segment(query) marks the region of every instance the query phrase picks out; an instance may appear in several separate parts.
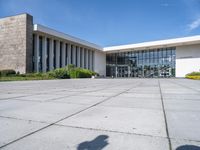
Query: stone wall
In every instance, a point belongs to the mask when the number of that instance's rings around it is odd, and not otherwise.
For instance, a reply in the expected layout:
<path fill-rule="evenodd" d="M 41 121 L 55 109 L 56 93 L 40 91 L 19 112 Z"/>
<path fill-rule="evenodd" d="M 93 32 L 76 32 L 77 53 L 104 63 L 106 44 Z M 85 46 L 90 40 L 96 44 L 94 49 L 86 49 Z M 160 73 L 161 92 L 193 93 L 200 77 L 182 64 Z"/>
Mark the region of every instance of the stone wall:
<path fill-rule="evenodd" d="M 21 73 L 31 72 L 32 70 L 32 44 L 33 20 L 32 16 L 31 16 L 27 14 L 20 14 L 22 15 L 13 16 L 0 19 L 0 70 L 5 69 L 15 69 L 13 70 L 18 71 Z"/>

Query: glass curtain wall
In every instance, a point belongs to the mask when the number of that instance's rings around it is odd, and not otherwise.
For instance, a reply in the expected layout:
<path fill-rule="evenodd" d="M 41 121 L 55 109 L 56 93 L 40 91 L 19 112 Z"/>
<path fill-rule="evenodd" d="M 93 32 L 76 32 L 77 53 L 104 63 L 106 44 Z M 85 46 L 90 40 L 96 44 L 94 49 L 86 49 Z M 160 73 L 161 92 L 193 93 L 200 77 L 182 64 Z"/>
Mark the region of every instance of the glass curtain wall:
<path fill-rule="evenodd" d="M 142 77 L 146 78 L 167 77 L 175 77 L 175 67 L 176 49 L 175 47 L 171 47 L 169 48 L 165 48 L 148 50 L 132 51 L 124 52 L 112 53 L 108 53 L 106 56 L 106 64 L 107 62 L 106 68 L 106 72 L 107 76 L 114 77 Z"/>

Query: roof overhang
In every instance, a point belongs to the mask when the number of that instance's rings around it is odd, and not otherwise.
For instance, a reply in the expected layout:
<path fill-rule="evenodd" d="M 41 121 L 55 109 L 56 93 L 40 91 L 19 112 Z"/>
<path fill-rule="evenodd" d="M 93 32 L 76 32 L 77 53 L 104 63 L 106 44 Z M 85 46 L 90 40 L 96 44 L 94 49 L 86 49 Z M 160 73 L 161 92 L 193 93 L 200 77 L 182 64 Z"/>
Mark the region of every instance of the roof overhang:
<path fill-rule="evenodd" d="M 38 24 L 34 24 L 34 32 L 38 32 L 50 35 L 51 36 L 55 36 L 55 37 L 69 41 L 73 43 L 77 43 L 81 45 L 89 47 L 89 48 L 97 50 L 102 51 L 109 53 L 123 51 L 143 50 L 159 48 L 172 47 L 183 46 L 187 45 L 200 44 L 200 35 L 187 37 L 171 39 L 154 41 L 148 42 L 139 43 L 135 44 L 121 45 L 117 46 L 105 47 L 104 48 L 100 46 L 89 42 L 75 37 L 58 31 L 54 30 L 44 26 Z"/>
<path fill-rule="evenodd" d="M 133 44 L 125 45 L 115 46 L 107 47 L 103 48 L 103 51 L 107 52 L 122 51 L 135 50 L 139 50 L 152 49 L 157 48 L 174 47 L 187 45 L 200 44 L 200 36 L 192 36 L 190 37 L 186 37 L 173 39 L 163 40 L 148 42 Z"/>
<path fill-rule="evenodd" d="M 34 24 L 34 32 L 39 32 L 50 35 L 55 36 L 55 37 L 69 41 L 73 43 L 78 43 L 78 44 L 86 46 L 91 48 L 94 49 L 98 50 L 103 51 L 103 48 L 102 47 L 97 45 L 84 40 L 80 39 L 64 33 L 60 32 L 57 31 L 52 29 L 38 24 Z"/>

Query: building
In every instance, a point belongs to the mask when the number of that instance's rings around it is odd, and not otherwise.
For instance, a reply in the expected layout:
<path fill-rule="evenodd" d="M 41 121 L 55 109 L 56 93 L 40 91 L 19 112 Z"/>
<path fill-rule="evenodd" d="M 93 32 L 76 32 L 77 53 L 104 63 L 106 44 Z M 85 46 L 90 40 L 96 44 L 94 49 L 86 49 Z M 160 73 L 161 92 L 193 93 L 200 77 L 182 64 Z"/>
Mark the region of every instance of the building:
<path fill-rule="evenodd" d="M 36 72 L 46 72 L 58 68 L 64 67 L 69 64 L 73 64 L 76 66 L 92 70 L 100 74 L 100 75 L 118 77 L 183 77 L 188 73 L 194 71 L 200 71 L 200 36 L 196 36 L 180 38 L 134 44 L 108 47 L 102 47 L 84 40 L 68 35 L 38 24 L 33 24 L 33 17 L 28 14 L 22 14 L 13 16 L 0 19 L 0 70 L 5 69 L 13 69 L 21 73 Z"/>

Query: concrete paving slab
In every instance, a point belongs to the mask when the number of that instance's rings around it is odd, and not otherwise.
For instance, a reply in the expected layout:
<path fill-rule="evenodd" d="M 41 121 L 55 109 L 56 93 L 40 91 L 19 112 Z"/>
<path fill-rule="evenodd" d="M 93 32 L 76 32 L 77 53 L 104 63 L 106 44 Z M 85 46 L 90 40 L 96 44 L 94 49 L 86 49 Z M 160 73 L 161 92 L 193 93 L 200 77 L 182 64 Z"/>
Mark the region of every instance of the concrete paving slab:
<path fill-rule="evenodd" d="M 34 101 L 39 101 L 43 102 L 44 101 L 48 101 L 57 99 L 65 97 L 67 97 L 67 95 L 62 95 L 48 94 L 36 94 L 38 95 L 24 96 L 26 97 L 14 98 L 17 99 L 21 100 Z"/>
<path fill-rule="evenodd" d="M 166 137 L 165 125 L 163 116 L 163 112 L 160 110 L 139 109 L 133 108 L 129 108 L 109 107 L 103 107 L 98 106 L 90 109 L 74 116 L 60 122 L 58 124 L 88 128 L 107 130 L 124 132 L 129 133 L 145 134 L 146 135 L 157 136 Z M 146 119 L 141 119 L 144 118 Z"/>
<path fill-rule="evenodd" d="M 73 96 L 57 99 L 59 100 L 54 100 L 54 102 L 68 103 L 79 104 L 88 105 L 92 105 L 104 100 L 105 99 L 108 97 L 104 97 L 90 96 L 83 96 L 77 95 L 79 96 Z"/>
<path fill-rule="evenodd" d="M 0 103 L 0 115 L 5 112 L 8 111 L 18 110 L 31 107 L 32 106 L 39 104 L 39 102 L 27 101 L 23 101 L 11 99 L 7 100 L 1 100 Z"/>
<path fill-rule="evenodd" d="M 143 136 L 126 134 L 116 133 L 101 131 L 81 129 L 76 128 L 72 128 L 57 126 L 52 126 L 52 127 L 45 129 L 42 131 L 32 135 L 17 142 L 2 149 L 7 150 L 16 149 L 25 150 L 29 149 L 30 150 L 42 149 L 43 150 L 84 150 L 88 149 L 93 150 L 102 150 L 100 149 L 107 150 L 134 150 L 132 149 L 141 150 L 168 150 L 168 143 L 167 139 L 163 138 Z"/>
<path fill-rule="evenodd" d="M 162 110 L 162 104 L 160 99 L 155 99 L 143 98 L 125 97 L 119 96 L 117 97 L 111 98 L 110 100 L 105 102 L 99 105 L 105 106 L 118 107 L 137 108 L 154 109 L 156 109 Z"/>
<path fill-rule="evenodd" d="M 63 118 L 70 115 L 75 113 L 83 109 L 88 106 L 75 104 L 59 103 L 48 102 L 44 103 L 39 103 L 39 104 L 28 107 L 26 107 L 19 109 L 15 109 L 11 110 L 11 109 L 1 112 L 1 116 L 19 118 L 17 119 L 31 120 L 35 121 L 46 122 L 51 123 Z"/>
<path fill-rule="evenodd" d="M 78 144 L 88 141 L 94 141 L 103 135 L 108 135 L 108 145 L 103 149 L 116 149 L 157 150 L 169 149 L 167 138 L 165 121 L 163 111 L 166 111 L 168 128 L 172 144 L 172 149 L 181 150 L 185 150 L 176 147 L 188 144 L 198 145 L 200 140 L 199 134 L 200 116 L 199 106 L 200 98 L 200 82 L 191 80 L 179 79 L 88 79 L 73 80 L 58 80 L 36 81 L 0 82 L 0 90 L 0 119 L 7 117 L 5 122 L 0 120 L 0 133 L 7 135 L 5 136 L 0 136 L 0 141 L 7 142 L 13 140 L 41 127 L 37 124 L 28 126 L 29 120 L 34 120 L 40 122 L 54 123 L 61 119 L 73 114 L 74 115 L 58 123 L 62 125 L 52 125 L 38 132 L 17 141 L 4 148 L 13 149 L 77 149 Z M 107 101 L 92 107 L 88 108 L 104 99 L 107 99 Z M 165 109 L 162 108 L 160 90 L 163 96 L 164 106 Z M 16 99 L 14 98 L 16 95 L 21 97 Z M 21 134 L 17 135 L 18 129 Z M 80 111 L 86 108 L 88 109 L 80 112 Z M 40 98 L 38 95 L 44 95 Z M 22 96 L 27 96 L 27 99 Z M 17 120 L 16 123 L 12 120 Z M 112 97 L 114 93 L 115 97 Z"/>
<path fill-rule="evenodd" d="M 198 111 L 186 111 L 182 110 L 184 111 L 167 111 L 166 113 L 168 125 L 169 134 L 171 138 L 185 139 L 189 140 L 193 140 L 200 141 L 200 112 Z"/>
<path fill-rule="evenodd" d="M 174 93 L 176 94 L 163 94 L 163 98 L 166 99 L 170 99 L 168 100 L 172 99 L 176 99 L 189 100 L 200 100 L 200 94 L 180 94 Z"/>
<path fill-rule="evenodd" d="M 166 110 L 171 111 L 169 110 L 176 111 L 196 111 L 200 112 L 200 100 L 185 100 L 177 99 L 179 100 L 174 99 L 172 100 L 164 100 L 165 108 Z"/>
<path fill-rule="evenodd" d="M 151 93 L 147 94 L 141 93 L 143 94 L 139 93 L 140 94 L 136 93 L 124 93 L 119 96 L 125 97 L 129 97 L 142 98 L 152 98 L 159 99 L 161 97 L 159 92 L 159 94 L 149 94 Z"/>
<path fill-rule="evenodd" d="M 79 95 L 87 96 L 91 96 L 104 97 L 109 97 L 113 96 L 117 94 L 117 92 L 106 92 L 99 91 L 95 92 L 89 92 L 81 94 Z"/>
<path fill-rule="evenodd" d="M 8 118 L 4 118 L 0 117 L 0 147 L 8 143 L 21 137 L 39 129 L 47 125 L 47 124 L 29 121 L 20 120 Z"/>
<path fill-rule="evenodd" d="M 21 97 L 30 95 L 32 94 L 18 93 L 11 93 L 7 92 L 9 93 L 1 93 L 0 96 L 0 100 L 3 100 L 8 99 Z"/>

